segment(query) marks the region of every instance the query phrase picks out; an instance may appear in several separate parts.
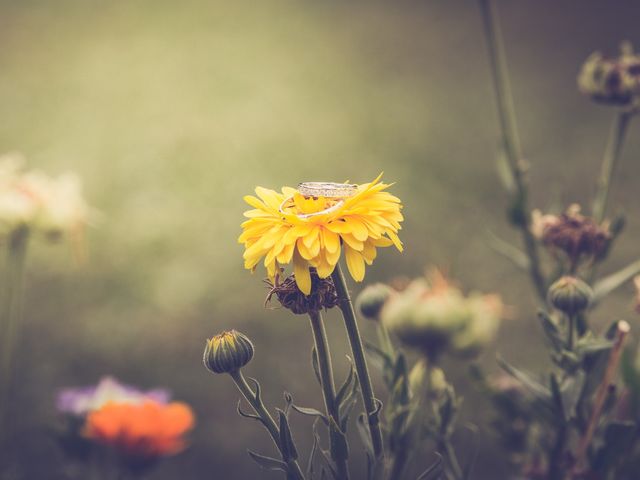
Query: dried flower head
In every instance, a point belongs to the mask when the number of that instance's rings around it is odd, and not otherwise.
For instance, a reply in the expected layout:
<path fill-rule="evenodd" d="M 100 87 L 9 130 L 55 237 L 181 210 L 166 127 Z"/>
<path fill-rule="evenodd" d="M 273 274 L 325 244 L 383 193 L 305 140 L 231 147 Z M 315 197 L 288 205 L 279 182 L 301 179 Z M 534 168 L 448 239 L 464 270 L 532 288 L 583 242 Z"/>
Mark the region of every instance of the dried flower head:
<path fill-rule="evenodd" d="M 295 189 L 283 186 L 282 193 L 260 187 L 255 188 L 257 196 L 244 196 L 245 201 L 254 208 L 244 213 L 249 219 L 242 224 L 243 233 L 239 236 L 239 242 L 244 244 L 245 268 L 253 271 L 262 259 L 269 277 L 273 282 L 282 265 L 293 263 L 296 284 L 307 296 L 311 291 L 310 267 L 316 268 L 319 278 L 327 278 L 333 271 L 343 251 L 350 274 L 357 281 L 362 281 L 365 273 L 365 263 L 371 265 L 376 257 L 376 248 L 394 245 L 401 251 L 403 246 L 397 235 L 403 217 L 400 211 L 402 207 L 400 200 L 384 190 L 390 186 L 380 182 L 380 176 L 373 181 L 362 185 L 306 183 Z"/>
<path fill-rule="evenodd" d="M 387 328 L 398 337 L 401 342 L 410 347 L 420 350 L 432 359 L 447 351 L 460 355 L 472 355 L 477 353 L 494 337 L 504 312 L 503 304 L 497 295 L 464 294 L 460 289 L 449 282 L 439 272 L 433 272 L 429 281 L 422 278 L 412 281 L 405 290 L 392 297 L 382 310 L 381 319 Z"/>
<path fill-rule="evenodd" d="M 614 105 L 629 106 L 636 102 L 640 95 L 640 56 L 633 53 L 632 46 L 628 43 L 622 43 L 621 52 L 617 58 L 609 58 L 604 56 L 599 52 L 594 53 L 584 62 L 578 77 L 578 86 L 581 92 L 598 102 Z"/>
<path fill-rule="evenodd" d="M 280 281 L 277 274 L 273 282 L 267 278 L 266 283 L 271 287 L 265 303 L 268 303 L 272 298 L 274 294 L 282 306 L 295 314 L 306 314 L 310 312 L 318 312 L 324 309 L 329 309 L 338 305 L 339 299 L 335 289 L 334 283 L 330 277 L 322 279 L 318 275 L 316 269 L 310 268 L 311 282 L 311 290 L 309 295 L 305 295 L 298 286 L 295 280 L 295 275 L 291 275 Z"/>
<path fill-rule="evenodd" d="M 184 449 L 186 444 L 184 434 L 194 426 L 194 416 L 190 407 L 183 403 L 175 402 L 167 404 L 151 401 L 146 401 L 142 403 L 123 403 L 111 402 L 92 412 L 87 416 L 84 432 L 86 437 L 102 444 L 112 447 L 124 458 L 136 462 L 150 461 L 161 457 L 176 454 Z"/>
<path fill-rule="evenodd" d="M 564 253 L 569 261 L 573 270 L 583 260 L 591 261 L 600 259 L 606 253 L 612 236 L 607 223 L 599 224 L 592 219 L 581 214 L 579 206 L 574 204 L 567 209 L 565 213 L 558 216 L 536 214 L 532 227 L 533 233 L 538 235 L 546 247 L 555 253 L 559 251 Z"/>

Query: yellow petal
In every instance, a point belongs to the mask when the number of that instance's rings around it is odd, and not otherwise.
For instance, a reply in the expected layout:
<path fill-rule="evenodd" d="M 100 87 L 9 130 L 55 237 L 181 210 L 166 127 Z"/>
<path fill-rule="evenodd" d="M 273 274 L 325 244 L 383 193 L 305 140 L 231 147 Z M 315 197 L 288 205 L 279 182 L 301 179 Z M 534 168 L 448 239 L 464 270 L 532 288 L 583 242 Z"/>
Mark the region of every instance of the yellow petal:
<path fill-rule="evenodd" d="M 294 253 L 293 258 L 295 280 L 298 287 L 305 295 L 309 295 L 311 292 L 311 279 L 308 262 L 301 257 L 296 250 Z"/>
<path fill-rule="evenodd" d="M 351 275 L 356 282 L 360 282 L 364 279 L 365 271 L 365 265 L 364 260 L 361 254 L 355 250 L 345 245 L 345 257 L 348 269 Z"/>
<path fill-rule="evenodd" d="M 321 228 L 321 236 L 324 248 L 329 252 L 334 253 L 340 249 L 340 240 L 339 236 L 335 233 L 325 228 Z"/>

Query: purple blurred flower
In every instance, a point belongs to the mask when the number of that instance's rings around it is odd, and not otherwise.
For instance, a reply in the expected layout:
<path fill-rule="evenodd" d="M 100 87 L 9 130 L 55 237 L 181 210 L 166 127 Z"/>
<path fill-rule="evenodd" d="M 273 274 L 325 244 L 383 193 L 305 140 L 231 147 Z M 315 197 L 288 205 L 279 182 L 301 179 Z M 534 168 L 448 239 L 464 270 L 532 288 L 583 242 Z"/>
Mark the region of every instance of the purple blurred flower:
<path fill-rule="evenodd" d="M 83 416 L 89 412 L 97 409 L 110 402 L 127 403 L 140 403 L 149 400 L 165 404 L 170 401 L 170 392 L 165 389 L 155 389 L 146 392 L 132 386 L 122 384 L 112 377 L 104 376 L 96 386 L 78 387 L 72 387 L 60 389 L 57 395 L 56 402 L 57 409 L 61 412 L 79 416 Z"/>

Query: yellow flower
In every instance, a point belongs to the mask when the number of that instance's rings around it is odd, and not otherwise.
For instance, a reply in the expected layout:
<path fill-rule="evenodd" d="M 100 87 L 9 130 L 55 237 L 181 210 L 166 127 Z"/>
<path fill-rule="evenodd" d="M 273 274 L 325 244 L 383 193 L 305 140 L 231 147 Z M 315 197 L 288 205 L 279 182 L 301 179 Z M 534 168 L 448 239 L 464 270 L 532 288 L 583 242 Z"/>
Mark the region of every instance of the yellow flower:
<path fill-rule="evenodd" d="M 283 186 L 281 193 L 260 187 L 255 190 L 258 197 L 245 196 L 244 200 L 255 209 L 244 212 L 248 220 L 242 224 L 243 231 L 238 240 L 245 245 L 244 259 L 246 268 L 253 271 L 262 259 L 270 278 L 273 279 L 279 270 L 279 266 L 292 263 L 297 284 L 301 291 L 308 295 L 311 290 L 310 267 L 315 267 L 320 278 L 325 278 L 331 275 L 343 251 L 350 274 L 358 282 L 364 278 L 366 264 L 371 265 L 377 254 L 376 248 L 394 245 L 402 252 L 402 244 L 397 235 L 403 217 L 400 211 L 402 207 L 400 200 L 386 191 L 389 185 L 380 182 L 381 175 L 372 182 L 354 187 L 352 196 L 337 198 L 321 196 L 305 196 L 295 189 Z"/>

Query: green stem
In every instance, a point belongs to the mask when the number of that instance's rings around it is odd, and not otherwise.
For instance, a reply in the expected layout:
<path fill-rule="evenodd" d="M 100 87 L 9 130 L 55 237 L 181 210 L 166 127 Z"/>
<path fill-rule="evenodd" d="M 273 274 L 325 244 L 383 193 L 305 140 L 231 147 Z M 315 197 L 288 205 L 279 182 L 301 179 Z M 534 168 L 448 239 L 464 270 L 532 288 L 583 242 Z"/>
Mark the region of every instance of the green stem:
<path fill-rule="evenodd" d="M 0 338 L 2 347 L 0 373 L 0 432 L 6 431 L 7 410 L 10 399 L 11 384 L 13 371 L 13 353 L 18 327 L 22 319 L 24 290 L 24 270 L 28 240 L 28 229 L 20 228 L 11 234 L 7 245 L 6 270 L 6 275 L 4 279 L 4 286 L 2 309 L 0 320 Z"/>
<path fill-rule="evenodd" d="M 494 89 L 496 96 L 498 114 L 502 135 L 503 147 L 514 182 L 515 189 L 514 196 L 522 218 L 519 224 L 525 249 L 529 260 L 529 271 L 532 282 L 540 298 L 544 301 L 546 294 L 546 282 L 541 270 L 539 256 L 536 241 L 530 229 L 531 217 L 528 207 L 528 192 L 523 157 L 516 122 L 511 90 L 506 62 L 506 57 L 495 5 L 493 0 L 479 0 L 480 9 L 483 21 L 483 26 L 487 44 Z"/>
<path fill-rule="evenodd" d="M 256 395 L 247 382 L 240 370 L 229 373 L 239 390 L 247 401 L 251 405 L 255 412 L 261 419 L 263 424 L 268 431 L 273 441 L 281 452 L 279 428 L 270 414 L 261 402 L 257 399 Z M 297 480 L 304 480 L 304 476 L 300 467 L 296 460 L 283 458 L 287 464 L 289 470 L 288 475 Z"/>
<path fill-rule="evenodd" d="M 395 353 L 393 345 L 390 338 L 389 333 L 386 327 L 378 319 L 377 324 L 377 331 L 379 343 L 382 351 L 389 355 L 391 358 L 395 358 Z"/>
<path fill-rule="evenodd" d="M 375 398 L 361 339 L 352 302 L 347 287 L 346 282 L 339 263 L 338 262 L 332 274 L 332 277 L 339 300 L 339 307 L 342 313 L 350 344 L 356 370 L 361 388 L 361 392 L 365 408 L 369 421 L 369 430 L 372 442 L 373 452 L 376 459 L 381 459 L 384 455 L 384 450 L 378 415 L 373 413 L 379 409 Z"/>
<path fill-rule="evenodd" d="M 605 218 L 606 211 L 612 179 L 617 165 L 620 158 L 623 145 L 630 121 L 633 115 L 633 111 L 622 111 L 615 116 L 610 132 L 602 163 L 600 175 L 598 179 L 596 195 L 593 205 L 593 216 L 595 221 L 599 223 Z"/>
<path fill-rule="evenodd" d="M 449 439 L 445 439 L 442 444 L 443 449 L 445 453 L 448 463 L 451 469 L 452 474 L 456 480 L 462 480 L 464 476 L 463 472 L 458 460 L 454 449 L 453 448 Z"/>
<path fill-rule="evenodd" d="M 575 344 L 576 322 L 576 315 L 568 315 L 568 326 L 567 347 L 568 351 L 573 352 Z"/>
<path fill-rule="evenodd" d="M 313 334 L 315 346 L 317 354 L 325 406 L 327 415 L 334 419 L 336 425 L 340 425 L 339 406 L 336 401 L 336 392 L 329 346 L 323 320 L 319 311 L 309 312 L 309 316 Z M 338 479 L 349 479 L 347 459 L 338 453 L 339 448 L 335 444 L 335 440 L 333 435 L 329 435 L 331 443 L 331 454 L 337 468 Z"/>

